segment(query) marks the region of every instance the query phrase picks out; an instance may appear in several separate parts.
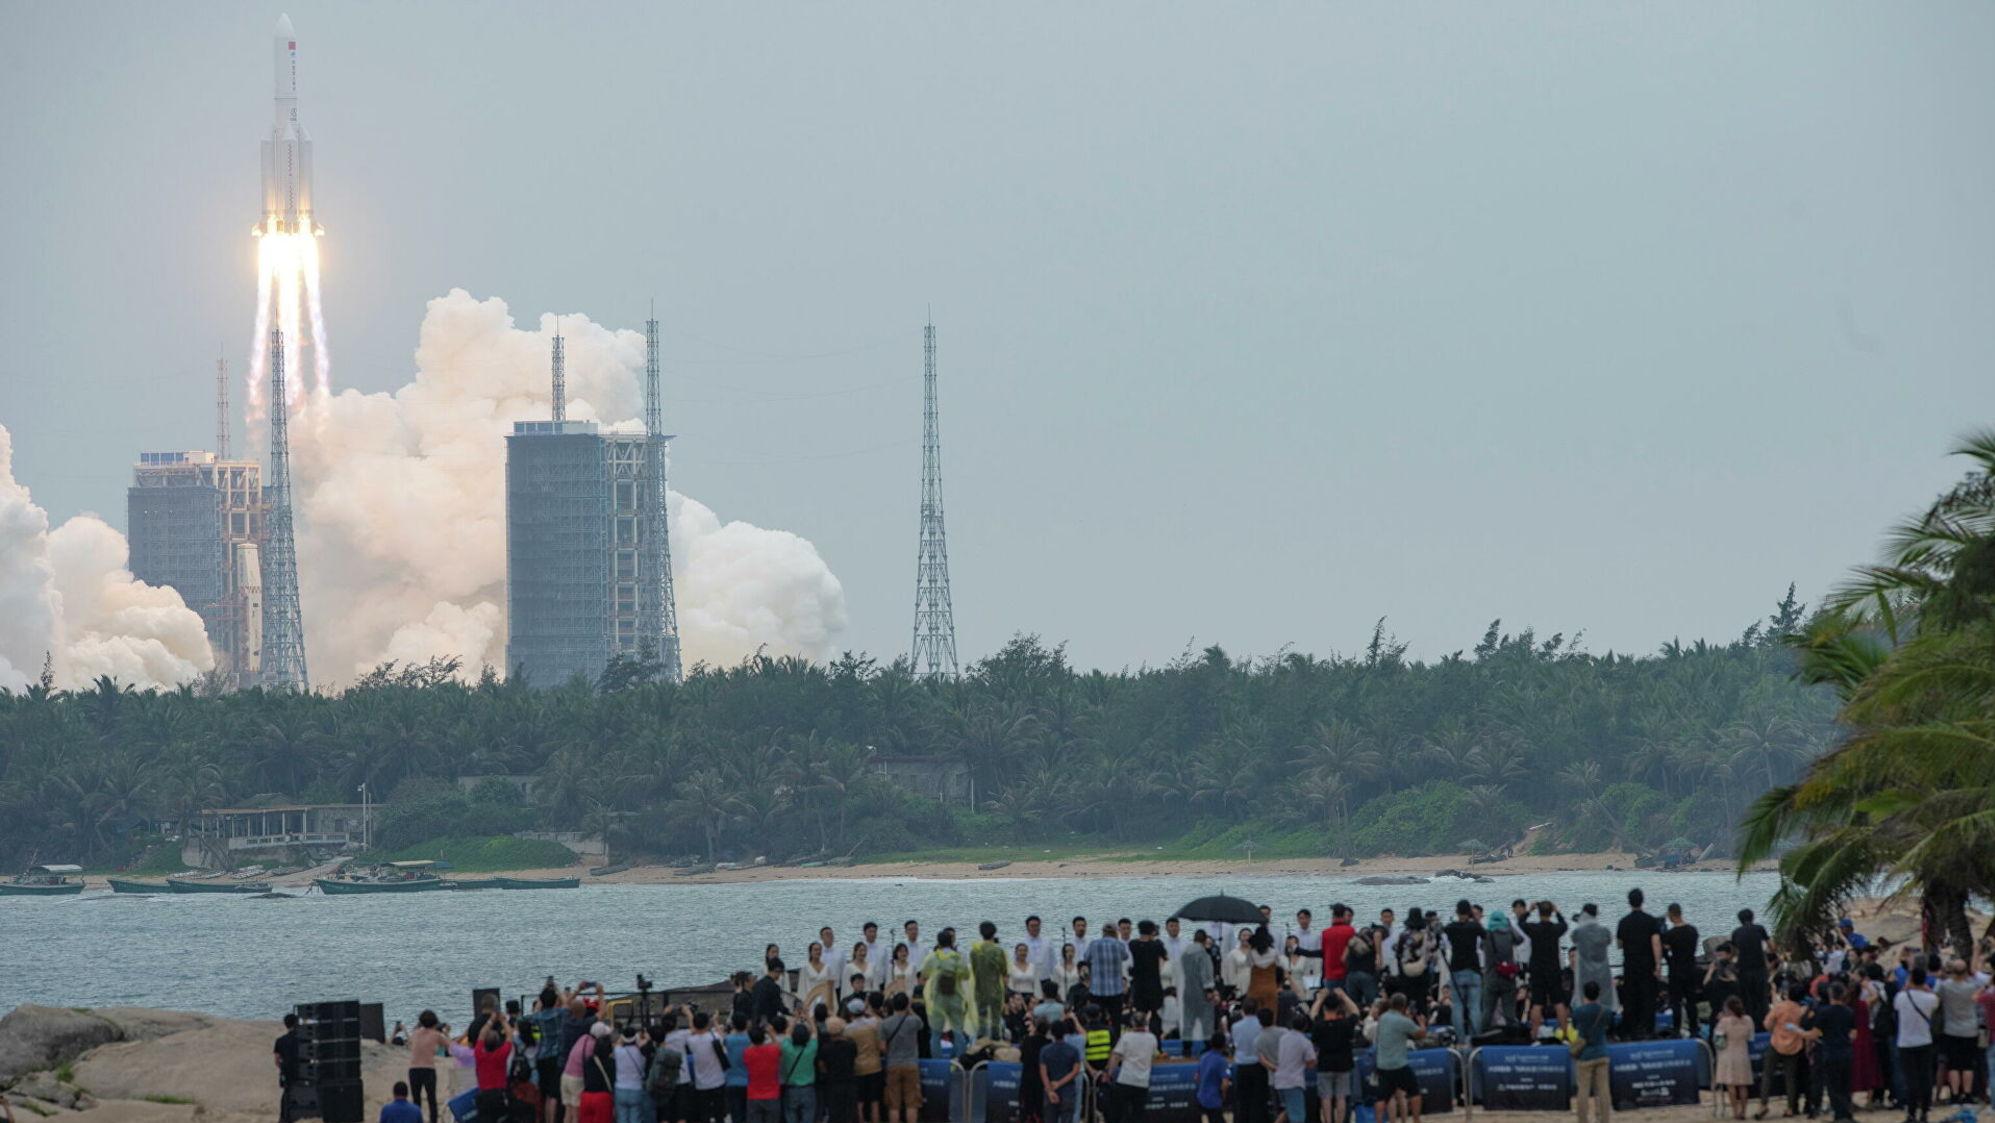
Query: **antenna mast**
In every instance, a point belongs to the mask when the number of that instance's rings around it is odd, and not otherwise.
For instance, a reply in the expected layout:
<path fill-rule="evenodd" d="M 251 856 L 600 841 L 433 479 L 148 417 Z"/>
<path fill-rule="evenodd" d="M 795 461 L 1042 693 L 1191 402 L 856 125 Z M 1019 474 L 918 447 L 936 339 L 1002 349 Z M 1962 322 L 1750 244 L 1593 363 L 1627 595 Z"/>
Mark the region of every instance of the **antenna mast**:
<path fill-rule="evenodd" d="M 924 424 L 917 583 L 912 658 L 914 676 L 920 680 L 957 679 L 958 667 L 948 565 L 942 489 L 937 390 L 935 329 L 932 321 L 926 325 L 924 337 Z"/>

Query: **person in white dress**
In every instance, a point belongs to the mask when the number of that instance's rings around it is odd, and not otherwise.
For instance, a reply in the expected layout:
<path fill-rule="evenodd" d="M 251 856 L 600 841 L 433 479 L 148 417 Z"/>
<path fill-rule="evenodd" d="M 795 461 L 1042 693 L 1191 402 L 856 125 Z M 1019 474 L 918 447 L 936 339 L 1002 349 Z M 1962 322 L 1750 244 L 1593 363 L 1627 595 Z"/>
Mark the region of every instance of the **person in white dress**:
<path fill-rule="evenodd" d="M 813 941 L 808 948 L 806 962 L 799 968 L 796 987 L 796 993 L 801 1009 L 814 1011 L 819 1008 L 830 1009 L 835 1006 L 835 978 L 824 958 L 824 949 L 820 943 Z"/>
<path fill-rule="evenodd" d="M 1059 961 L 1055 964 L 1049 977 L 1058 986 L 1060 999 L 1064 1003 L 1072 990 L 1082 982 L 1082 968 L 1076 952 L 1076 945 L 1069 943 L 1061 944 Z"/>
<path fill-rule="evenodd" d="M 889 994 L 907 994 L 911 996 L 918 992 L 919 974 L 918 964 L 911 958 L 911 951 L 908 943 L 902 942 L 895 945 L 891 960 L 883 974 L 884 981 L 883 988 Z"/>
<path fill-rule="evenodd" d="M 877 987 L 876 979 L 877 973 L 870 959 L 870 946 L 862 941 L 853 946 L 850 959 L 845 970 L 841 975 L 839 990 L 841 997 L 857 996 L 860 992 L 853 989 L 852 976 L 862 976 L 861 990 L 871 990 Z"/>
<path fill-rule="evenodd" d="M 1237 932 L 1237 945 L 1223 957 L 1220 967 L 1222 984 L 1236 996 L 1244 995 L 1250 982 L 1253 959 L 1248 943 L 1251 932 L 1243 929 Z"/>
<path fill-rule="evenodd" d="M 1038 965 L 1032 959 L 1028 943 L 1020 942 L 1015 946 L 1012 958 L 1008 965 L 1007 990 L 1011 993 L 1021 995 L 1030 1001 L 1036 1001 L 1039 991 L 1038 985 L 1041 973 Z"/>

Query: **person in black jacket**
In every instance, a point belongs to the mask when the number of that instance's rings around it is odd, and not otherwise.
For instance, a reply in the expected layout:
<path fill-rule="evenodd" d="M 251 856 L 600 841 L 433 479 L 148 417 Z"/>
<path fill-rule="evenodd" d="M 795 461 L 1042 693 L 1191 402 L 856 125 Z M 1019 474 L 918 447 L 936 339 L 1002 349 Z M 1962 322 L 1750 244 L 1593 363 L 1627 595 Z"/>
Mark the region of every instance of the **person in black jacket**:
<path fill-rule="evenodd" d="M 754 985 L 752 1003 L 752 1020 L 766 1025 L 772 1024 L 785 1014 L 783 980 L 786 972 L 783 960 L 771 957 L 767 962 L 764 976 Z"/>
<path fill-rule="evenodd" d="M 1566 1002 L 1561 971 L 1560 940 L 1570 927 L 1550 900 L 1540 900 L 1537 905 L 1538 920 L 1524 922 L 1521 926 L 1530 943 L 1529 976 L 1530 1003 L 1542 1019 L 1550 1020 L 1558 1017 Z"/>

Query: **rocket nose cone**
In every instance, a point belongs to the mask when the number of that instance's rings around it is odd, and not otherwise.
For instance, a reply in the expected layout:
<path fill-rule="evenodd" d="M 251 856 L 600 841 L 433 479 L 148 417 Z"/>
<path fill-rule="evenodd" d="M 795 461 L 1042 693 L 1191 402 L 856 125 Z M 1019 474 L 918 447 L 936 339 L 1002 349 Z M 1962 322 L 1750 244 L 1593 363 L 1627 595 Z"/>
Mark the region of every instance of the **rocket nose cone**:
<path fill-rule="evenodd" d="M 274 30 L 276 35 L 284 37 L 290 37 L 294 36 L 293 26 L 287 14 L 282 14 Z"/>

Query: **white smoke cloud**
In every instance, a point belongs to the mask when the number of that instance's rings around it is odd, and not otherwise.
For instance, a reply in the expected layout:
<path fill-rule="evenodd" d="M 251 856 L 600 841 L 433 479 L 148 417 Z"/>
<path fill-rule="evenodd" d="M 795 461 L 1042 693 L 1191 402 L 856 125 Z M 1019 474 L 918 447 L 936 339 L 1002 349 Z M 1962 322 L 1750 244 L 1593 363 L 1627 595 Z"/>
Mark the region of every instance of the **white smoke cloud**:
<path fill-rule="evenodd" d="M 93 515 L 78 515 L 51 532 L 47 514 L 13 476 L 10 432 L 0 425 L 0 687 L 18 691 L 39 675 L 47 657 L 57 687 L 84 687 L 101 674 L 136 687 L 170 687 L 193 681 L 215 665 L 201 620 L 172 589 L 139 583 L 126 568 L 130 553 L 124 536 Z"/>
<path fill-rule="evenodd" d="M 505 303 L 455 290 L 430 302 L 419 333 L 414 380 L 390 394 L 347 390 L 314 407 L 292 429 L 302 599 L 314 683 L 337 684 L 389 659 L 406 662 L 441 656 L 460 656 L 471 674 L 486 664 L 505 671 L 504 438 L 515 421 L 547 418 L 553 316 L 543 316 L 536 330 L 517 329 Z M 841 585 L 812 545 L 794 534 L 721 520 L 697 501 L 672 493 L 668 507 L 684 662 L 734 663 L 764 644 L 773 652 L 825 657 L 847 621 Z M 624 426 L 640 418 L 644 337 L 569 314 L 559 320 L 566 350 L 568 417 Z"/>

